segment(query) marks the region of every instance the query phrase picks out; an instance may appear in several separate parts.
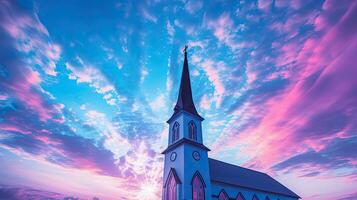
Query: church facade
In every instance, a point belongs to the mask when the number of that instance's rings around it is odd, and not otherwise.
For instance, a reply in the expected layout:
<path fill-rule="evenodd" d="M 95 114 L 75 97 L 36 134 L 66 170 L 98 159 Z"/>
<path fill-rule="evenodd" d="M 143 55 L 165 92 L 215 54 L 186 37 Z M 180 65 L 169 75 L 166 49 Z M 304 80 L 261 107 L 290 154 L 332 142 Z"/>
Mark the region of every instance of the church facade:
<path fill-rule="evenodd" d="M 185 48 L 183 69 L 177 102 L 172 116 L 167 122 L 169 125 L 169 136 L 168 147 L 162 152 L 164 155 L 164 168 L 163 181 L 162 200 L 263 200 L 296 200 L 300 198 L 299 196 L 268 175 L 260 172 L 237 166 L 209 158 L 207 152 L 211 150 L 203 144 L 202 127 L 201 123 L 204 119 L 198 114 L 193 101 L 187 57 L 187 52 Z"/>

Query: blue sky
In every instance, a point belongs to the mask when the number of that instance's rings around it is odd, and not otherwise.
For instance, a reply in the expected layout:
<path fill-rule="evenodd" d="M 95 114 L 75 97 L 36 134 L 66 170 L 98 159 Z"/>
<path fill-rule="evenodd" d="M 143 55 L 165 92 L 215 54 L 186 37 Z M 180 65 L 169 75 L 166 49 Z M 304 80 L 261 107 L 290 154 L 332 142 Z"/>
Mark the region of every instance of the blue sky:
<path fill-rule="evenodd" d="M 357 91 L 355 73 L 357 38 L 356 22 L 357 4 L 353 1 L 321 0 L 311 1 L 256 0 L 236 1 L 115 1 L 36 1 L 0 1 L 0 107 L 0 160 L 3 164 L 0 169 L 2 189 L 17 187 L 14 197 L 31 188 L 49 192 L 43 195 L 70 195 L 86 198 L 97 196 L 106 199 L 126 199 L 159 198 L 160 193 L 163 159 L 160 153 L 167 145 L 168 126 L 165 122 L 171 116 L 177 96 L 183 60 L 182 48 L 187 44 L 194 101 L 199 113 L 206 119 L 203 123 L 204 142 L 212 149 L 210 157 L 269 173 L 303 197 L 309 199 L 352 199 L 356 197 L 356 150 Z"/>

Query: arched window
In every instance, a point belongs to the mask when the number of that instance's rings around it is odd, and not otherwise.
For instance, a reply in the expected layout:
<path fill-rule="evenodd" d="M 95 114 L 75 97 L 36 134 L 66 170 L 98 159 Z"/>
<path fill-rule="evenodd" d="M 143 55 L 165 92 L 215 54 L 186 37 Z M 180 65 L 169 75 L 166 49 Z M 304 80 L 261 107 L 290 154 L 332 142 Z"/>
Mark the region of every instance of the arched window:
<path fill-rule="evenodd" d="M 198 171 L 197 171 L 194 176 L 192 180 L 192 200 L 205 200 L 205 185 L 201 175 L 200 175 Z"/>
<path fill-rule="evenodd" d="M 237 196 L 236 200 L 245 200 L 245 199 L 242 193 L 240 191 Z"/>
<path fill-rule="evenodd" d="M 188 125 L 189 133 L 189 138 L 194 140 L 197 141 L 197 129 L 195 123 L 192 121 L 190 121 Z"/>
<path fill-rule="evenodd" d="M 180 126 L 178 122 L 175 122 L 172 129 L 172 143 L 176 141 L 179 137 L 179 128 Z"/>
<path fill-rule="evenodd" d="M 219 193 L 218 199 L 221 200 L 229 200 L 229 198 L 227 194 L 224 190 L 220 190 L 222 191 Z"/>
<path fill-rule="evenodd" d="M 255 194 L 252 199 L 253 200 L 259 200 L 257 196 Z"/>
<path fill-rule="evenodd" d="M 179 184 L 181 183 L 176 174 L 174 169 L 170 169 L 172 170 L 169 173 L 168 178 L 165 185 L 166 188 L 165 193 L 165 200 L 177 200 L 177 184 Z"/>
<path fill-rule="evenodd" d="M 167 196 L 166 200 L 176 200 L 177 198 L 176 199 L 177 195 L 177 190 L 176 192 L 177 187 L 176 187 L 177 185 L 175 179 L 174 180 L 173 176 L 171 176 L 168 183 L 167 188 Z"/>

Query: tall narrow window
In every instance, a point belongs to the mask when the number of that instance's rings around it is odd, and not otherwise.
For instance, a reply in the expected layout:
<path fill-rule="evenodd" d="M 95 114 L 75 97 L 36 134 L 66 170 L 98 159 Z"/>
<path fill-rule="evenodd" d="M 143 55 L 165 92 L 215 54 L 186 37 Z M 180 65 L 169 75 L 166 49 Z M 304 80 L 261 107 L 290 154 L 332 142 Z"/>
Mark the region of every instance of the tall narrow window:
<path fill-rule="evenodd" d="M 204 200 L 205 198 L 205 186 L 203 182 L 203 180 L 201 176 L 197 171 L 193 178 L 192 183 L 192 192 L 193 200 Z"/>
<path fill-rule="evenodd" d="M 237 196 L 236 200 L 245 200 L 245 199 L 241 192 L 239 192 Z"/>
<path fill-rule="evenodd" d="M 177 200 L 177 185 L 181 183 L 176 174 L 174 169 L 170 169 L 172 170 L 169 172 L 168 178 L 165 185 L 166 189 L 165 190 L 165 200 Z"/>
<path fill-rule="evenodd" d="M 175 122 L 172 129 L 172 143 L 176 141 L 179 137 L 179 126 L 180 126 L 178 122 Z"/>
<path fill-rule="evenodd" d="M 171 176 L 167 186 L 167 196 L 166 200 L 176 200 L 177 195 L 176 190 L 177 186 L 176 188 L 177 185 L 175 180 L 173 176 Z"/>
<path fill-rule="evenodd" d="M 190 121 L 188 125 L 189 131 L 189 138 L 193 140 L 197 141 L 197 129 L 195 123 L 192 121 Z"/>
<path fill-rule="evenodd" d="M 221 200 L 229 200 L 229 198 L 225 191 L 223 189 L 219 194 L 219 195 L 218 199 Z"/>

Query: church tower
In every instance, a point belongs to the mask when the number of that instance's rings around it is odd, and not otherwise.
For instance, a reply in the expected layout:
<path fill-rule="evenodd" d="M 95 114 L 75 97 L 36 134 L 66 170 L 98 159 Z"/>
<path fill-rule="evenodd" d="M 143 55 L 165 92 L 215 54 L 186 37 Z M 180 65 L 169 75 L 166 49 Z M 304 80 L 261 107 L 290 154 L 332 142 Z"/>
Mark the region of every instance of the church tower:
<path fill-rule="evenodd" d="M 169 125 L 168 147 L 162 152 L 165 156 L 163 183 L 163 191 L 162 200 L 211 200 L 211 186 L 209 172 L 208 153 L 209 149 L 203 144 L 202 129 L 201 123 L 204 119 L 198 114 L 193 101 L 187 57 L 187 45 L 184 51 L 184 61 L 179 92 L 177 102 L 173 114 L 167 122 Z"/>

